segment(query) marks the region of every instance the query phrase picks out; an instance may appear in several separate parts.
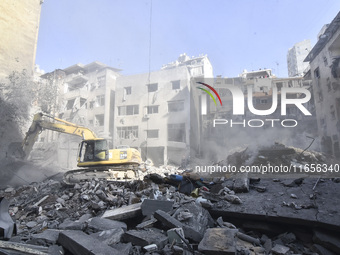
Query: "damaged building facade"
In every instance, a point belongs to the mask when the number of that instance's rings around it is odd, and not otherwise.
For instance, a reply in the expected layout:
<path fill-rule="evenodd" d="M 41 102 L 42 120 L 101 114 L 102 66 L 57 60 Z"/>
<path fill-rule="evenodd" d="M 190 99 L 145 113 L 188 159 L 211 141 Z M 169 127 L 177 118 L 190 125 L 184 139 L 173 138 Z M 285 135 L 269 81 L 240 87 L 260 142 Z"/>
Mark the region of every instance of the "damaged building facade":
<path fill-rule="evenodd" d="M 318 41 L 306 58 L 305 61 L 310 63 L 310 73 L 312 80 L 318 129 L 321 145 L 322 152 L 333 155 L 338 158 L 340 157 L 340 64 L 340 12 L 337 15 L 329 25 L 323 28 L 323 33 L 319 33 Z"/>
<path fill-rule="evenodd" d="M 202 77 L 213 77 L 213 71 L 212 66 L 207 56 L 192 57 L 182 54 L 176 61 L 163 66 L 161 70 L 148 73 L 125 76 L 121 76 L 117 79 L 114 135 L 114 145 L 128 145 L 132 147 L 140 149 L 143 159 L 151 158 L 156 165 L 171 163 L 180 164 L 183 159 L 189 157 L 189 149 L 193 146 L 190 132 L 199 133 L 200 125 L 196 120 L 197 108 L 193 102 L 194 93 L 190 85 L 191 78 Z"/>
<path fill-rule="evenodd" d="M 45 82 L 53 82 L 58 89 L 58 94 L 61 102 L 54 113 L 58 117 L 64 120 L 75 123 L 79 125 L 87 127 L 94 131 L 98 137 L 105 138 L 112 142 L 113 134 L 114 110 L 116 78 L 120 76 L 119 70 L 99 62 L 93 62 L 86 65 L 78 64 L 73 65 L 64 69 L 59 69 L 43 75 Z M 40 137 L 40 141 L 52 142 L 58 140 L 58 161 L 60 166 L 65 168 L 76 167 L 77 150 L 80 138 L 67 135 L 62 135 L 58 133 L 46 130 Z"/>
<path fill-rule="evenodd" d="M 199 144 L 190 132 L 200 134 L 200 124 L 197 112 L 198 101 L 195 93 L 191 91 L 190 82 L 192 78 L 198 78 L 213 77 L 213 71 L 212 66 L 207 56 L 192 57 L 182 54 L 176 61 L 163 66 L 160 70 L 147 73 L 132 75 L 121 75 L 118 69 L 107 66 L 99 62 L 94 62 L 86 65 L 78 64 L 43 75 L 42 78 L 53 80 L 59 88 L 61 97 L 63 102 L 55 114 L 62 119 L 87 127 L 95 131 L 98 136 L 112 141 L 111 148 L 119 146 L 129 146 L 140 150 L 144 160 L 148 158 L 159 164 L 171 163 L 180 164 L 183 156 L 190 157 L 187 153 L 191 145 L 190 140 L 193 140 L 192 144 L 198 148 Z M 50 130 L 40 137 L 45 141 L 52 141 L 63 136 L 59 145 L 59 162 L 64 167 L 74 167 L 79 138 L 70 139 L 69 135 L 52 134 Z"/>

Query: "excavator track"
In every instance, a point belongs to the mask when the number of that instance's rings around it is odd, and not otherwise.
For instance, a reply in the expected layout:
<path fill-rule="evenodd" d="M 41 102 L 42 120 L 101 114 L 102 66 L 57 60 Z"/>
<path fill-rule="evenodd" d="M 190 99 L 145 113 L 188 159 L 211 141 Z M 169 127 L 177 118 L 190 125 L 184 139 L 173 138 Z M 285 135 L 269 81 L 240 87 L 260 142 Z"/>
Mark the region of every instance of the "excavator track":
<path fill-rule="evenodd" d="M 63 175 L 63 180 L 66 184 L 70 185 L 84 181 L 89 181 L 95 179 L 104 180 L 114 182 L 127 182 L 136 180 L 140 180 L 139 172 L 137 164 L 128 164 L 130 165 L 125 165 L 110 167 L 96 167 L 77 169 L 68 171 Z"/>

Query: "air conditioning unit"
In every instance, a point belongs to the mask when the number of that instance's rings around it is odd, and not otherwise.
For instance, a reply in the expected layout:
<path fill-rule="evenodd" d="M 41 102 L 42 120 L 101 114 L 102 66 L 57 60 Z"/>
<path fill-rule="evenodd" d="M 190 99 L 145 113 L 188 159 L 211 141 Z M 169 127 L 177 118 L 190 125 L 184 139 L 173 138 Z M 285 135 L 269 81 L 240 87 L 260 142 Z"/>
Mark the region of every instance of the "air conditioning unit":
<path fill-rule="evenodd" d="M 146 119 L 150 118 L 149 117 L 149 115 L 148 114 L 144 114 L 143 118 L 144 117 Z"/>

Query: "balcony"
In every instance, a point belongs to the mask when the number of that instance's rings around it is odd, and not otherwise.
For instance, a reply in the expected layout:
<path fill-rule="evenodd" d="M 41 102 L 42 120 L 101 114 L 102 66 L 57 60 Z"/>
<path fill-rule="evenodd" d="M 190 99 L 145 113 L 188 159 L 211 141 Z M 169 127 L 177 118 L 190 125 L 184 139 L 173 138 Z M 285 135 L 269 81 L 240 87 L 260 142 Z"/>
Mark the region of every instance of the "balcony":
<path fill-rule="evenodd" d="M 84 83 L 88 81 L 88 77 L 87 77 L 81 73 L 80 72 L 78 73 L 68 75 L 66 79 L 65 78 L 65 82 L 66 82 L 70 85 L 75 86 L 79 84 L 84 85 Z"/>

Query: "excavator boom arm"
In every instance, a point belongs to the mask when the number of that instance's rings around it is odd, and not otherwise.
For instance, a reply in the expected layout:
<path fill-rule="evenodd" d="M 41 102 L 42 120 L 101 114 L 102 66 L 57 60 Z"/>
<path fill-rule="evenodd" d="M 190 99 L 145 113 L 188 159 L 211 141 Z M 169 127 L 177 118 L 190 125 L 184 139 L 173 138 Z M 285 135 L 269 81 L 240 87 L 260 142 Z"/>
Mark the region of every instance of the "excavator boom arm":
<path fill-rule="evenodd" d="M 82 137 L 84 139 L 93 139 L 97 138 L 96 134 L 88 128 L 76 125 L 76 124 L 51 116 L 41 113 L 37 113 L 34 117 L 33 121 L 23 141 L 22 146 L 22 155 L 23 159 L 27 159 L 39 134 L 45 129 L 63 133 Z M 47 117 L 55 121 L 56 122 L 49 121 L 42 118 Z"/>

